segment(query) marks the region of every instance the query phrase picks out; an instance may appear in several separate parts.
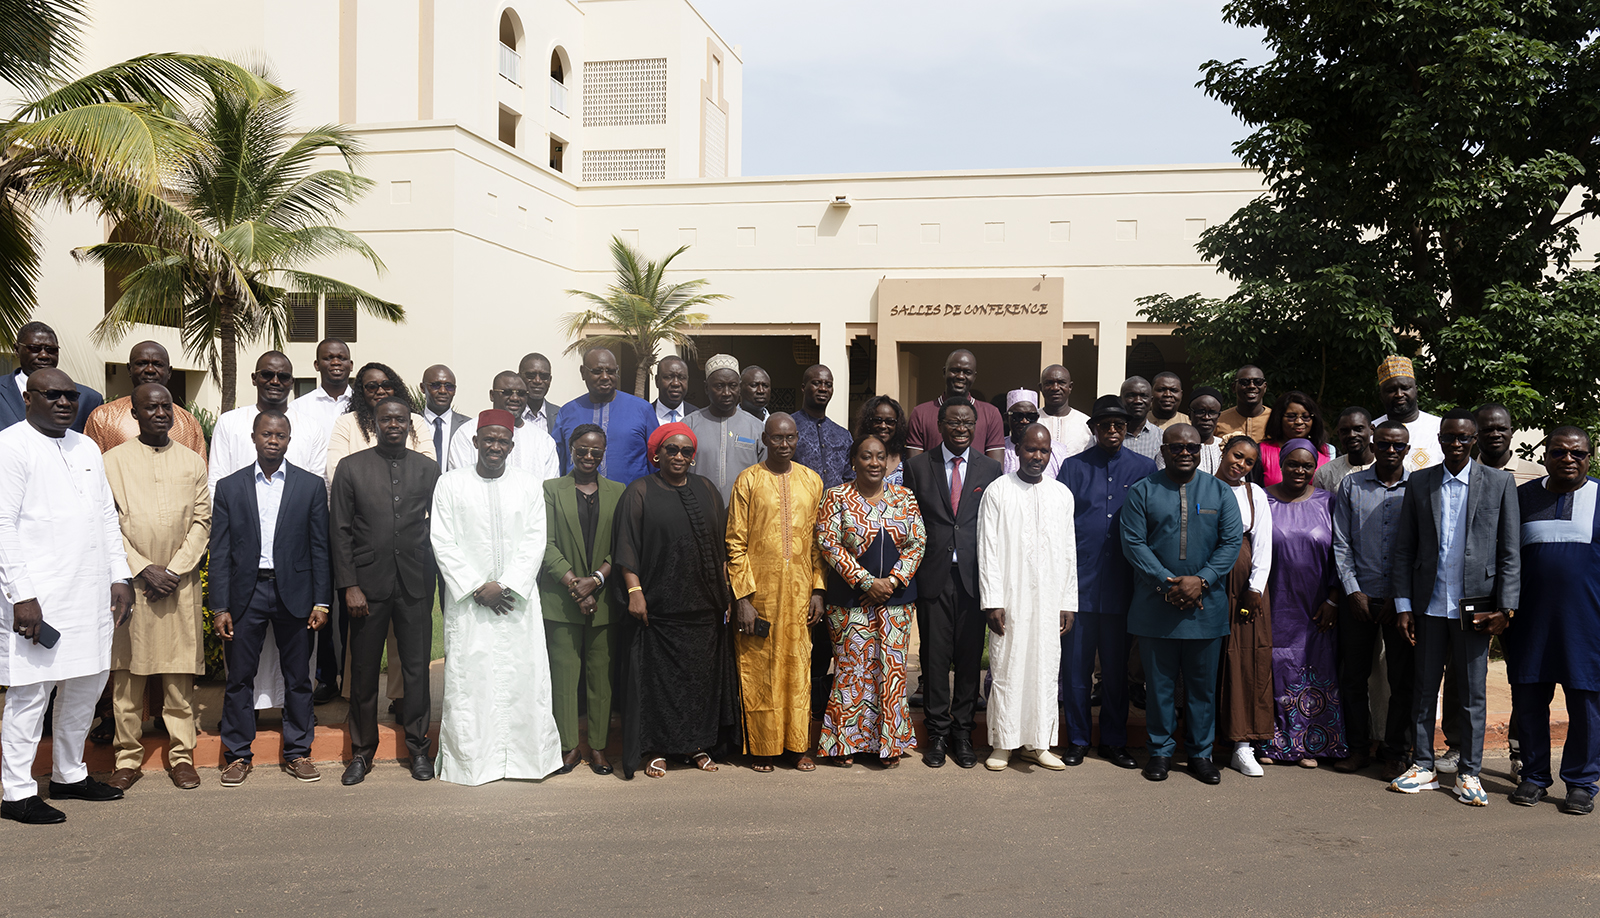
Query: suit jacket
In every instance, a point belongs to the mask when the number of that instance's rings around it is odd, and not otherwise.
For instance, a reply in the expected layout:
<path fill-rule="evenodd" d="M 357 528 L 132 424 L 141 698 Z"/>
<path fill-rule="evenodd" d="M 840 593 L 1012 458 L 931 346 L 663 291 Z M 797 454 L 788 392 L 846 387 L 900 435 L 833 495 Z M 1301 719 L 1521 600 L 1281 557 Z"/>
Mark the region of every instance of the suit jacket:
<path fill-rule="evenodd" d="M 547 522 L 547 543 L 538 583 L 543 616 L 548 620 L 574 624 L 588 623 L 598 627 L 612 624 L 613 618 L 611 597 L 613 585 L 621 582 L 621 571 L 615 568 L 606 588 L 599 590 L 596 608 L 592 616 L 583 615 L 560 580 L 567 572 L 580 565 L 584 556 L 584 542 L 577 501 L 576 480 L 570 474 L 543 482 Z M 583 576 L 612 560 L 613 518 L 625 489 L 621 483 L 602 477 L 598 479 L 598 514 L 591 566 L 577 572 Z"/>
<path fill-rule="evenodd" d="M 926 528 L 926 549 L 916 575 L 918 595 L 924 599 L 932 599 L 945 589 L 949 581 L 949 557 L 954 547 L 963 587 L 973 596 L 978 596 L 977 545 L 979 507 L 983 490 L 1003 474 L 1002 463 L 984 456 L 975 443 L 968 451 L 969 460 L 962 470 L 962 496 L 957 517 L 952 515 L 948 480 L 943 469 L 944 453 L 939 445 L 904 462 L 904 484 L 916 497 Z"/>
<path fill-rule="evenodd" d="M 286 479 L 274 537 L 273 556 L 278 596 L 288 611 L 297 618 L 308 618 L 314 605 L 328 605 L 332 594 L 328 546 L 327 488 L 319 476 L 285 462 Z M 256 584 L 261 545 L 259 513 L 254 480 L 255 462 L 219 480 L 213 502 L 208 591 L 214 609 L 239 615 L 248 608 Z"/>
<path fill-rule="evenodd" d="M 19 368 L 9 377 L 0 379 L 0 430 L 25 420 L 26 414 L 26 406 L 20 391 L 16 387 L 15 377 L 22 372 Z M 79 433 L 83 433 L 89 415 L 104 402 L 100 393 L 84 385 L 74 383 L 80 394 L 78 416 L 70 428 Z"/>
<path fill-rule="evenodd" d="M 453 438 L 462 425 L 472 420 L 469 416 L 461 413 L 451 408 L 445 416 L 446 420 L 444 431 L 443 453 L 438 458 L 448 461 L 448 455 Z M 433 431 L 430 424 L 425 431 L 420 431 L 420 435 L 427 437 L 432 443 Z"/>
<path fill-rule="evenodd" d="M 1468 479 L 1465 556 L 1462 598 L 1495 596 L 1497 608 L 1516 609 L 1520 599 L 1520 571 L 1521 563 L 1520 518 L 1515 479 L 1510 473 L 1475 462 Z M 1425 614 L 1438 576 L 1442 508 L 1441 491 L 1445 469 L 1440 465 L 1411 472 L 1394 539 L 1391 584 L 1394 598 L 1409 598 L 1415 615 Z"/>
<path fill-rule="evenodd" d="M 418 598 L 431 594 L 435 580 L 435 566 L 430 537 L 430 512 L 435 484 L 441 474 L 436 463 L 421 453 L 406 449 L 398 459 L 390 460 L 371 448 L 350 455 L 339 464 L 331 486 L 330 505 L 333 586 L 339 590 L 358 585 L 369 600 L 380 602 L 390 599 L 399 590 L 409 597 Z"/>

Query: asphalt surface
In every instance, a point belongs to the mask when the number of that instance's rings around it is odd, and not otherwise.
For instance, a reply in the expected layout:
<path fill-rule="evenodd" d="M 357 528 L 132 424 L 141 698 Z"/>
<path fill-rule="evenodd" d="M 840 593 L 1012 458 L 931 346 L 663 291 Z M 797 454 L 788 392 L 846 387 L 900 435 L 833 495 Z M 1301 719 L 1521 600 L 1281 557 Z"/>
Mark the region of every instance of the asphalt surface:
<path fill-rule="evenodd" d="M 584 769 L 540 783 L 502 782 L 477 788 L 415 782 L 400 764 L 381 764 L 362 786 L 343 788 L 332 765 L 318 784 L 302 785 L 277 770 L 259 769 L 242 788 L 223 789 L 208 769 L 198 790 L 179 792 L 159 773 L 149 775 L 117 803 L 63 802 L 65 825 L 36 827 L 0 822 L 5 884 L 0 916 L 341 915 L 947 915 L 1036 914 L 1056 916 L 1594 915 L 1600 912 L 1599 816 L 1566 817 L 1550 801 L 1530 810 L 1508 804 L 1505 759 L 1488 762 L 1489 807 L 1468 808 L 1443 791 L 1408 797 L 1388 792 L 1376 776 L 1275 766 L 1256 780 L 1226 770 L 1220 787 L 1206 787 L 1180 771 L 1159 785 L 1094 758 L 1061 774 L 1018 765 L 1000 775 L 948 765 L 934 772 L 913 759 L 893 771 L 867 766 L 762 775 L 726 764 L 713 775 L 676 767 L 663 779 L 599 777 Z"/>

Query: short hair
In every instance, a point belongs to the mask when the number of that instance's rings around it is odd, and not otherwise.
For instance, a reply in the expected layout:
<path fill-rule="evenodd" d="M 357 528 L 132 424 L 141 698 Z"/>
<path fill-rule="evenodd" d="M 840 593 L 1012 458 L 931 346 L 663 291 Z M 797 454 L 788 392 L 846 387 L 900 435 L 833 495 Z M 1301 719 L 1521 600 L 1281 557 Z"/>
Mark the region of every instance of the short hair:
<path fill-rule="evenodd" d="M 286 412 L 276 409 L 267 409 L 269 410 L 260 411 L 252 421 L 252 433 L 259 431 L 261 421 L 265 418 L 273 418 L 282 419 L 292 432 L 292 424 Z"/>
<path fill-rule="evenodd" d="M 1441 420 L 1457 420 L 1471 422 L 1476 429 L 1477 424 L 1474 412 L 1464 407 L 1455 407 L 1445 414 Z"/>
<path fill-rule="evenodd" d="M 884 447 L 887 454 L 888 446 L 884 443 L 882 439 L 875 434 L 869 433 L 860 433 L 853 439 L 847 459 L 853 462 L 859 453 L 862 446 L 867 440 L 877 440 Z"/>
<path fill-rule="evenodd" d="M 1152 384 L 1156 380 L 1169 377 L 1181 384 L 1182 382 L 1181 378 L 1175 373 L 1171 371 L 1161 371 L 1153 376 L 1151 380 Z"/>
<path fill-rule="evenodd" d="M 1476 421 L 1476 416 L 1489 411 L 1499 411 L 1504 412 L 1509 420 L 1515 425 L 1515 419 L 1510 411 L 1505 405 L 1495 402 L 1486 402 L 1478 407 L 1474 412 L 1474 418 Z"/>
<path fill-rule="evenodd" d="M 408 416 L 413 412 L 413 407 L 408 399 L 393 395 L 389 395 L 379 400 L 373 407 L 374 418 L 378 410 L 388 404 L 397 404 L 405 408 Z"/>
<path fill-rule="evenodd" d="M 1341 422 L 1348 417 L 1359 416 L 1364 418 L 1370 423 L 1372 416 L 1368 410 L 1361 406 L 1349 406 L 1344 409 L 1338 417 Z"/>
<path fill-rule="evenodd" d="M 568 443 L 569 449 L 581 438 L 589 434 L 598 434 L 605 440 L 606 434 L 604 428 L 597 424 L 589 423 L 577 425 L 570 436 Z"/>
<path fill-rule="evenodd" d="M 505 378 L 514 378 L 520 381 L 524 380 L 519 372 L 511 370 L 501 370 L 492 379 L 492 384 L 497 384 L 500 379 Z"/>
<path fill-rule="evenodd" d="M 1574 425 L 1560 425 L 1549 432 L 1548 439 L 1553 439 L 1559 436 L 1579 436 L 1592 448 L 1593 442 L 1589 432 L 1582 428 Z"/>
<path fill-rule="evenodd" d="M 1389 430 L 1399 430 L 1405 432 L 1409 439 L 1409 429 L 1402 422 L 1392 419 L 1388 419 L 1377 425 L 1374 431 Z"/>
<path fill-rule="evenodd" d="M 327 337 L 318 342 L 316 349 L 319 352 L 323 346 L 330 344 L 339 344 L 349 350 L 349 346 L 347 342 L 341 339 L 334 337 Z"/>
<path fill-rule="evenodd" d="M 259 355 L 254 365 L 255 367 L 259 367 L 263 361 L 272 358 L 281 358 L 286 362 L 290 362 L 292 372 L 292 362 L 286 353 L 278 350 L 270 350 Z"/>
<path fill-rule="evenodd" d="M 969 398 L 961 397 L 963 398 L 950 398 L 941 403 L 937 412 L 937 422 L 942 423 L 945 419 L 948 410 L 956 406 L 964 406 L 972 410 L 975 416 L 977 412 L 975 403 Z"/>
<path fill-rule="evenodd" d="M 58 337 L 54 329 L 44 322 L 38 321 L 30 321 L 19 328 L 15 337 L 15 342 L 19 343 L 25 338 L 35 333 L 42 332 L 49 334 L 52 337 Z"/>
<path fill-rule="evenodd" d="M 550 362 L 548 358 L 541 353 L 535 352 L 530 352 L 522 357 L 519 362 L 519 366 L 523 363 L 535 358 L 542 360 L 548 364 Z"/>

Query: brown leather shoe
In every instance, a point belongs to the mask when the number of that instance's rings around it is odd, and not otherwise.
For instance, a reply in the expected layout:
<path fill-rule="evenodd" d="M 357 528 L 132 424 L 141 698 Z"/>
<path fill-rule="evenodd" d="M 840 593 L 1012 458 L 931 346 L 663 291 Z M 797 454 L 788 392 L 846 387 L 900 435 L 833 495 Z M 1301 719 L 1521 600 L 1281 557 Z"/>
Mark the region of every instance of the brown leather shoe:
<path fill-rule="evenodd" d="M 320 781 L 321 773 L 308 757 L 299 757 L 283 765 L 285 771 L 297 780 L 308 783 Z"/>
<path fill-rule="evenodd" d="M 125 792 L 142 777 L 142 771 L 134 768 L 117 768 L 105 783 L 112 787 Z"/>
<path fill-rule="evenodd" d="M 196 788 L 201 784 L 198 772 L 191 763 L 180 763 L 169 769 L 169 775 L 175 787 L 186 790 Z"/>
<path fill-rule="evenodd" d="M 1358 772 L 1368 767 L 1371 763 L 1371 758 L 1363 753 L 1355 753 L 1334 763 L 1334 768 L 1336 772 L 1349 774 Z"/>
<path fill-rule="evenodd" d="M 241 785 L 253 769 L 253 764 L 247 760 L 239 759 L 225 765 L 221 771 L 220 784 L 225 787 L 235 787 Z"/>

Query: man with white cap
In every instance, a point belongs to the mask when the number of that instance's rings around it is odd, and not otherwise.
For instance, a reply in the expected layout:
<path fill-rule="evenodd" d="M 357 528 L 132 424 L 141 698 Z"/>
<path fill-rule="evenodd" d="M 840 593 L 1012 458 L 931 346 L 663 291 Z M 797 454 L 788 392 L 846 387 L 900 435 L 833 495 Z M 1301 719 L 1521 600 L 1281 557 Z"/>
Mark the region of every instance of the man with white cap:
<path fill-rule="evenodd" d="M 1040 422 L 1040 398 L 1036 391 L 1025 389 L 1013 389 L 1006 394 L 1006 425 L 1007 433 L 1002 463 L 1004 474 L 1011 474 L 1019 470 L 1020 465 L 1018 449 L 1022 436 L 1031 425 Z M 1059 472 L 1062 462 L 1071 455 L 1069 444 L 1065 441 L 1058 443 L 1052 435 L 1051 442 L 1051 454 L 1044 475 L 1053 480 Z"/>
<path fill-rule="evenodd" d="M 707 407 L 689 415 L 684 421 L 692 430 L 700 446 L 695 458 L 693 472 L 710 480 L 726 500 L 731 499 L 734 484 L 742 471 L 764 460 L 766 453 L 763 443 L 764 422 L 740 408 L 741 380 L 739 365 L 736 359 L 726 354 L 716 354 L 705 363 Z"/>

